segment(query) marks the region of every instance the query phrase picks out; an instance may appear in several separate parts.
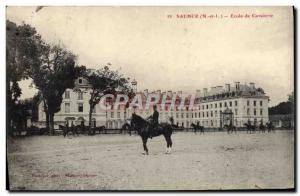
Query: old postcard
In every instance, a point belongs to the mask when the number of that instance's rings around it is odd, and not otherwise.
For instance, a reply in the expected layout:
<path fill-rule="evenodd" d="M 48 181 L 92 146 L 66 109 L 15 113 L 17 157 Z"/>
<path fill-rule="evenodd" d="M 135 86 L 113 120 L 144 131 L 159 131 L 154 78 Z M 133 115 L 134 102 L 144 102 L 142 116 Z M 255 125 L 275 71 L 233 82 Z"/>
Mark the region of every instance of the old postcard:
<path fill-rule="evenodd" d="M 73 6 L 64 7 L 46 6 L 27 7 L 7 6 L 6 11 L 6 69 L 7 147 L 8 189 L 14 191 L 61 191 L 65 190 L 86 191 L 125 191 L 224 190 L 270 190 L 276 189 L 295 190 L 295 152 L 294 47 L 294 7 L 111 7 L 91 6 L 87 7 Z"/>

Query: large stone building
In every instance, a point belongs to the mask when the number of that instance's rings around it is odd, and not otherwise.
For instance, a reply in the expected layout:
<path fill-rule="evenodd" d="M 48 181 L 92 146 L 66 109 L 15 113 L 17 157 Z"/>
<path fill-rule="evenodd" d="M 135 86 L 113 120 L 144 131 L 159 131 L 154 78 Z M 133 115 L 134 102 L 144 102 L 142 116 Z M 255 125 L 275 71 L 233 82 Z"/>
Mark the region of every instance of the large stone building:
<path fill-rule="evenodd" d="M 159 91 L 151 92 L 147 90 L 135 93 L 141 95 L 143 107 L 146 103 L 148 94 L 156 93 L 161 97 L 165 96 L 169 100 L 175 96 L 175 104 L 173 108 L 170 102 L 162 104 L 161 98 L 157 103 L 159 114 L 159 122 L 167 122 L 171 116 L 176 124 L 190 129 L 192 123 L 198 124 L 210 128 L 218 128 L 230 123 L 238 127 L 244 126 L 244 123 L 251 121 L 252 124 L 264 123 L 268 122 L 268 103 L 269 97 L 265 95 L 264 91 L 260 88 L 256 88 L 254 82 L 248 85 L 237 82 L 232 86 L 226 83 L 225 87 L 220 86 L 212 87 L 209 91 L 206 87 L 202 90 L 196 90 L 194 98 L 193 107 L 190 107 L 191 100 L 184 101 L 184 107 L 180 108 L 180 98 L 183 91 L 175 92 L 170 91 L 164 92 Z M 83 78 L 78 78 L 76 81 L 75 89 L 67 89 L 64 94 L 60 112 L 56 113 L 54 118 L 55 124 L 63 124 L 67 121 L 76 125 L 83 121 L 88 125 L 90 89 L 87 81 Z M 134 112 L 146 118 L 150 116 L 153 112 L 152 106 L 147 109 L 126 108 L 124 105 L 108 110 L 103 110 L 98 103 L 93 112 L 92 122 L 93 126 L 100 126 L 104 125 L 108 128 L 121 128 L 125 121 L 130 118 L 132 113 Z M 45 123 L 45 114 L 43 111 L 43 103 L 41 102 L 39 106 L 39 123 Z M 108 102 L 105 104 L 110 104 L 113 102 Z"/>

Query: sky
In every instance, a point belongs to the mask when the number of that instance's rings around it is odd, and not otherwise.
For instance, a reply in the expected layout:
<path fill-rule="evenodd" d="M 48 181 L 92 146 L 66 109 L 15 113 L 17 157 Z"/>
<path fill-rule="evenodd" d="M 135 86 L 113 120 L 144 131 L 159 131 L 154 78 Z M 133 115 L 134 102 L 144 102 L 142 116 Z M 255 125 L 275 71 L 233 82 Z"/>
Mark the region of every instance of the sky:
<path fill-rule="evenodd" d="M 110 62 L 112 69 L 118 69 L 125 75 L 136 79 L 138 90 L 146 89 L 168 91 L 166 90 L 193 92 L 199 89 L 208 88 L 238 81 L 242 84 L 252 82 L 258 87 L 262 87 L 270 98 L 270 106 L 287 100 L 287 95 L 294 89 L 293 40 L 293 7 L 75 7 L 69 7 L 45 7 L 36 12 L 36 7 L 7 7 L 6 12 L 8 19 L 18 24 L 24 22 L 33 26 L 46 42 L 53 43 L 58 43 L 62 44 L 78 56 L 78 64 L 97 69 Z M 36 91 L 29 87 L 30 81 L 22 81 L 21 86 L 23 91 L 22 98 L 32 97 Z M 206 18 L 181 18 L 188 14 L 206 15 Z M 264 15 L 269 17 L 253 17 L 258 15 Z M 245 18 L 246 13 L 249 17 Z M 207 17 L 211 15 L 216 17 Z"/>

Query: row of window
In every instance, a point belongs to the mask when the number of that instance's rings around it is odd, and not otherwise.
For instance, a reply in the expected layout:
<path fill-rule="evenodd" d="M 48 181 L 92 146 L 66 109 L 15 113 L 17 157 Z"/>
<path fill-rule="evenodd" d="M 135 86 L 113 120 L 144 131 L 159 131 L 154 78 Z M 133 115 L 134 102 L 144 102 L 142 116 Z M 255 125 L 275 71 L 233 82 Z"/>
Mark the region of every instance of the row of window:
<path fill-rule="evenodd" d="M 83 112 L 83 103 L 78 103 L 77 106 L 77 112 Z M 65 103 L 65 113 L 70 113 L 70 103 Z"/>
<path fill-rule="evenodd" d="M 83 92 L 78 92 L 78 96 L 77 99 L 79 100 L 83 100 Z M 70 91 L 65 91 L 65 99 L 70 99 Z"/>
<path fill-rule="evenodd" d="M 221 115 L 222 110 L 218 112 L 216 109 L 215 111 L 194 113 L 191 113 L 191 118 L 212 117 L 218 117 L 218 113 L 220 117 Z M 189 118 L 190 117 L 190 113 L 185 113 L 185 116 L 184 113 L 176 113 L 176 117 L 177 119 L 181 117 L 182 118 L 187 117 L 185 118 Z M 77 112 L 83 112 L 83 103 L 77 103 Z M 70 113 L 70 103 L 65 103 L 65 113 Z M 256 116 L 257 116 L 257 111 L 255 108 L 253 111 L 253 115 Z M 247 114 L 249 117 L 250 113 L 250 108 L 247 108 Z M 238 115 L 238 111 L 236 108 L 234 111 L 234 115 Z M 114 112 L 110 112 L 111 119 L 112 118 L 114 118 Z M 260 109 L 260 116 L 264 115 L 263 114 L 263 109 Z M 120 118 L 120 112 L 117 112 L 117 118 Z M 93 113 L 97 112 L 96 111 L 96 108 L 95 107 Z M 173 116 L 173 112 L 169 115 Z M 147 115 L 149 115 L 149 112 L 147 112 Z"/>
<path fill-rule="evenodd" d="M 219 104 L 219 108 L 222 108 L 223 107 L 223 103 L 225 108 L 228 107 L 232 107 L 234 102 L 234 107 L 235 106 L 238 106 L 238 102 L 236 99 L 233 103 L 233 101 L 224 102 L 222 103 L 223 102 L 213 104 L 208 104 L 202 105 L 202 110 L 207 109 L 212 109 L 214 104 L 214 108 L 218 108 L 218 106 Z M 70 99 L 70 91 L 65 91 L 65 99 Z M 78 100 L 83 100 L 83 92 L 78 92 Z M 253 100 L 253 106 L 257 106 L 257 101 L 255 100 Z M 263 100 L 259 101 L 259 105 L 262 106 L 263 106 L 263 101 L 261 101 Z M 247 100 L 247 106 L 250 106 L 250 100 Z M 168 108 L 166 105 L 166 109 Z M 200 107 L 199 105 L 199 109 L 200 111 Z M 177 108 L 178 110 L 178 107 Z"/>

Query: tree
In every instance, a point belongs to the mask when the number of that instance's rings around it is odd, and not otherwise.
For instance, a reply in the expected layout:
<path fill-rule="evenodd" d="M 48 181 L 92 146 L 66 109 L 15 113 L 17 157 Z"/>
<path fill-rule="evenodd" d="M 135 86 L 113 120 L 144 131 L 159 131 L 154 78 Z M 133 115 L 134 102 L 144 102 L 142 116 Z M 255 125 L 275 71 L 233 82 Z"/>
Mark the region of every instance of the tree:
<path fill-rule="evenodd" d="M 91 70 L 87 70 L 87 71 L 85 76 L 88 82 L 91 87 L 89 103 L 90 108 L 89 109 L 89 127 L 91 128 L 92 124 L 92 114 L 95 107 L 99 102 L 104 95 L 111 93 L 115 94 L 118 92 L 127 94 L 131 96 L 133 93 L 133 91 L 131 87 L 129 82 L 130 78 L 126 78 L 121 74 L 118 71 L 110 70 L 108 66 L 104 66 L 98 70 L 95 71 Z M 90 129 L 89 134 L 91 134 L 91 130 L 90 128 L 89 131 Z"/>
<path fill-rule="evenodd" d="M 37 52 L 37 44 L 41 38 L 37 33 L 35 29 L 25 23 L 19 26 L 12 22 L 8 20 L 6 22 L 6 90 L 7 112 L 7 122 L 8 130 L 10 130 L 13 122 L 13 112 L 16 112 L 18 100 L 22 93 L 18 83 L 20 80 L 28 78 L 28 71 L 30 67 L 36 60 L 39 54 Z"/>
<path fill-rule="evenodd" d="M 291 103 L 292 108 L 290 109 L 292 110 L 291 113 L 294 114 L 294 109 L 295 105 L 293 104 L 295 104 L 294 99 L 294 91 L 292 91 L 291 94 L 288 95 L 288 102 Z"/>
<path fill-rule="evenodd" d="M 286 115 L 287 114 L 294 114 L 294 92 L 292 92 L 292 93 L 288 95 L 288 101 L 279 103 L 279 104 L 273 107 L 269 108 L 269 114 L 271 115 L 282 114 Z"/>
<path fill-rule="evenodd" d="M 52 136 L 54 129 L 54 114 L 60 111 L 60 106 L 62 102 L 62 96 L 67 88 L 73 88 L 75 80 L 85 69 L 85 67 L 79 67 L 75 65 L 76 56 L 69 51 L 62 47 L 57 45 L 51 46 L 43 42 L 39 46 L 39 52 L 42 56 L 38 59 L 38 63 L 33 64 L 30 75 L 36 88 L 41 92 L 42 97 L 45 111 L 46 115 L 46 123 Z"/>

